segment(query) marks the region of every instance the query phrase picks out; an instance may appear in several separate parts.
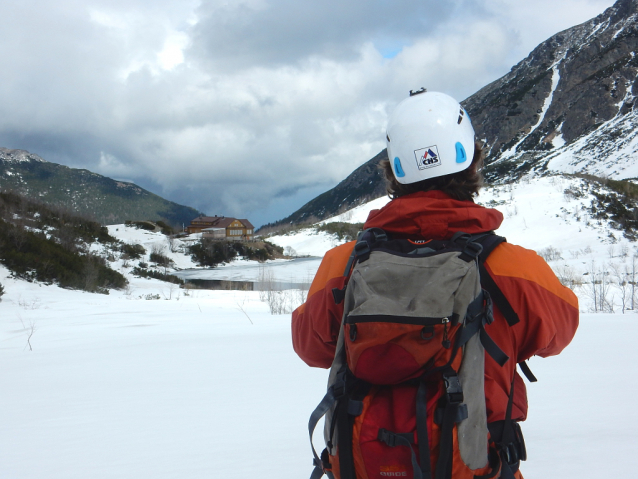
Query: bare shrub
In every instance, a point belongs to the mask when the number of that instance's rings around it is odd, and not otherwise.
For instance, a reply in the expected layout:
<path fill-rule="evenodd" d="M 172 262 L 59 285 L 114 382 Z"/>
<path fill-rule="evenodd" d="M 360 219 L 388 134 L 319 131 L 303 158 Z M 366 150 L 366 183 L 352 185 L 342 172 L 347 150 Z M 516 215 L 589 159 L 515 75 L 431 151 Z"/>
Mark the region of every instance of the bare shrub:
<path fill-rule="evenodd" d="M 549 246 L 536 252 L 547 262 L 552 261 L 563 259 L 560 251 L 552 246 Z"/>
<path fill-rule="evenodd" d="M 592 312 L 607 312 L 614 313 L 615 302 L 614 301 L 615 297 L 612 293 L 611 287 L 612 285 L 611 279 L 604 263 L 600 268 L 592 261 L 588 273 L 590 281 L 585 293 L 593 302 L 591 308 Z"/>
<path fill-rule="evenodd" d="M 575 270 L 571 267 L 567 265 L 557 266 L 554 270 L 558 279 L 564 286 L 569 287 L 572 291 L 583 284 L 582 280 Z"/>
<path fill-rule="evenodd" d="M 301 288 L 297 289 L 282 290 L 278 289 L 273 272 L 270 268 L 264 267 L 260 267 L 257 285 L 259 292 L 260 301 L 267 303 L 271 314 L 289 314 L 306 301 L 309 286 L 308 282 L 303 284 Z"/>
<path fill-rule="evenodd" d="M 626 264 L 621 265 L 613 264 L 611 266 L 611 273 L 615 283 L 615 285 L 619 292 L 620 296 L 622 312 L 624 314 L 625 310 L 628 309 L 631 304 L 631 289 L 632 285 L 630 284 L 631 272 Z"/>

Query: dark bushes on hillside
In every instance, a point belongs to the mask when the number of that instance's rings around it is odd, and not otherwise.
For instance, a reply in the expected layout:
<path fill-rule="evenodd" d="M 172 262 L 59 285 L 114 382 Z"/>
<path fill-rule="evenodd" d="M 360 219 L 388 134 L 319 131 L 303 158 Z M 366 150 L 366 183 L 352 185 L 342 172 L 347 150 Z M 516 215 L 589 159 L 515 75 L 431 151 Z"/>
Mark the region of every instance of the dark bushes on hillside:
<path fill-rule="evenodd" d="M 150 270 L 138 267 L 135 267 L 132 271 L 133 274 L 140 277 L 148 278 L 152 278 L 176 284 L 183 285 L 185 281 L 175 275 L 165 274 L 154 270 Z"/>
<path fill-rule="evenodd" d="M 169 236 L 175 234 L 175 231 L 171 226 L 160 220 L 155 223 L 161 228 L 161 232 L 165 235 Z"/>
<path fill-rule="evenodd" d="M 283 248 L 267 242 L 254 243 L 255 246 L 242 242 L 212 240 L 204 237 L 201 242 L 190 247 L 190 253 L 193 259 L 203 266 L 214 267 L 222 263 L 226 263 L 232 261 L 239 255 L 251 260 L 264 261 L 283 254 Z"/>
<path fill-rule="evenodd" d="M 317 230 L 327 232 L 331 234 L 336 234 L 340 240 L 351 241 L 356 239 L 358 234 L 363 228 L 363 223 L 332 222 L 317 226 Z"/>
<path fill-rule="evenodd" d="M 88 253 L 86 245 L 95 241 L 105 244 L 114 244 L 117 240 L 108 234 L 108 229 L 96 222 L 43 205 L 13 192 L 0 192 L 0 261 L 18 277 L 49 283 L 56 283 L 62 287 L 86 290 L 93 292 L 108 292 L 107 288 L 122 288 L 128 283 L 123 275 L 107 267 L 104 259 Z"/>
<path fill-rule="evenodd" d="M 120 251 L 128 257 L 124 259 L 138 259 L 147 252 L 142 245 L 138 244 L 122 244 L 120 247 Z"/>
<path fill-rule="evenodd" d="M 21 228 L 31 228 L 38 230 L 47 231 L 50 238 L 68 249 L 77 250 L 81 243 L 90 243 L 96 241 L 104 244 L 117 242 L 116 238 L 109 235 L 107 228 L 96 222 L 61 210 L 46 206 L 16 193 L 5 191 L 0 193 L 0 217 L 8 223 L 13 224 Z"/>
<path fill-rule="evenodd" d="M 162 266 L 167 267 L 171 264 L 172 260 L 167 256 L 163 253 L 165 252 L 163 248 L 156 246 L 154 246 L 151 253 L 149 257 L 150 261 Z"/>
<path fill-rule="evenodd" d="M 0 257 L 3 264 L 17 276 L 29 280 L 35 280 L 47 283 L 56 283 L 62 287 L 84 290 L 94 292 L 103 292 L 110 288 L 123 288 L 127 283 L 126 279 L 119 273 L 107 267 L 103 258 L 89 254 L 81 255 L 77 252 L 68 249 L 51 239 L 47 239 L 43 233 L 34 233 L 0 220 Z"/>
<path fill-rule="evenodd" d="M 125 225 L 129 226 L 133 226 L 137 228 L 137 229 L 141 229 L 149 231 L 154 231 L 156 226 L 152 223 L 148 221 L 137 221 L 125 220 Z"/>

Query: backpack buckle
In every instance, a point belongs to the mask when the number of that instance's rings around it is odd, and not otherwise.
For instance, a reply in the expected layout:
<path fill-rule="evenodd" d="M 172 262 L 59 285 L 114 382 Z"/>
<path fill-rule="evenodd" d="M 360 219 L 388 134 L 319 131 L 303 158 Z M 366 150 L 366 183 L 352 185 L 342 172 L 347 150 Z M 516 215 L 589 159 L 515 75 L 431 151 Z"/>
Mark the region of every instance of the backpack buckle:
<path fill-rule="evenodd" d="M 472 261 L 477 259 L 483 250 L 483 246 L 481 244 L 469 241 L 465 245 L 463 250 L 460 256 L 460 258 L 467 262 Z"/>
<path fill-rule="evenodd" d="M 367 241 L 361 240 L 356 243 L 354 249 L 354 253 L 359 262 L 363 262 L 368 259 L 371 251 L 370 246 Z"/>
<path fill-rule="evenodd" d="M 346 394 L 346 376 L 345 372 L 338 373 L 332 386 L 333 392 L 335 398 L 339 398 Z"/>
<path fill-rule="evenodd" d="M 454 374 L 449 375 L 444 375 L 443 378 L 445 385 L 447 398 L 449 404 L 461 404 L 463 401 L 463 392 L 458 375 Z"/>

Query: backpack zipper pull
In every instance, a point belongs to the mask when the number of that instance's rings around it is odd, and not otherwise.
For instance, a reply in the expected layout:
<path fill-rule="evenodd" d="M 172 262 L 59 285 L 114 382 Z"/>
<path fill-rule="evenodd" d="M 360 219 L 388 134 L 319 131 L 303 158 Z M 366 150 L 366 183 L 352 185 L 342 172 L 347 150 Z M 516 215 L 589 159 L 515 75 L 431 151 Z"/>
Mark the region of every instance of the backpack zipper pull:
<path fill-rule="evenodd" d="M 357 334 L 357 326 L 356 324 L 352 324 L 350 328 L 349 336 L 351 341 L 353 342 L 356 340 Z"/>
<path fill-rule="evenodd" d="M 442 344 L 444 348 L 448 349 L 451 347 L 451 343 L 448 338 L 448 325 L 450 321 L 448 317 L 444 317 L 443 319 L 442 317 L 442 322 L 444 325 L 443 339 Z"/>

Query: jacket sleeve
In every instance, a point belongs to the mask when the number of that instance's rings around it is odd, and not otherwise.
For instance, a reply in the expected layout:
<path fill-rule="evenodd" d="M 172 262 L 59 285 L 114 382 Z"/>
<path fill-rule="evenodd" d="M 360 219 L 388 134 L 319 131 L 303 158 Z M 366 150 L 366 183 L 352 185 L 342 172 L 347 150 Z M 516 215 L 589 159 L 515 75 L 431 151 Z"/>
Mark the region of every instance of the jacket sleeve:
<path fill-rule="evenodd" d="M 571 290 L 561 284 L 545 261 L 533 251 L 507 243 L 503 243 L 493 251 L 486 261 L 486 268 L 513 308 L 519 316 L 521 322 L 508 329 L 514 340 L 514 354 L 518 363 L 535 355 L 545 357 L 558 354 L 573 340 L 579 321 L 578 299 Z"/>
<path fill-rule="evenodd" d="M 334 357 L 336 344 L 343 312 L 343 302 L 337 305 L 334 300 L 332 288 L 343 288 L 346 279 L 343 274 L 354 245 L 353 241 L 329 250 L 322 261 L 309 290 L 307 301 L 292 313 L 292 338 L 294 351 L 309 365 L 315 367 L 330 368 Z"/>

